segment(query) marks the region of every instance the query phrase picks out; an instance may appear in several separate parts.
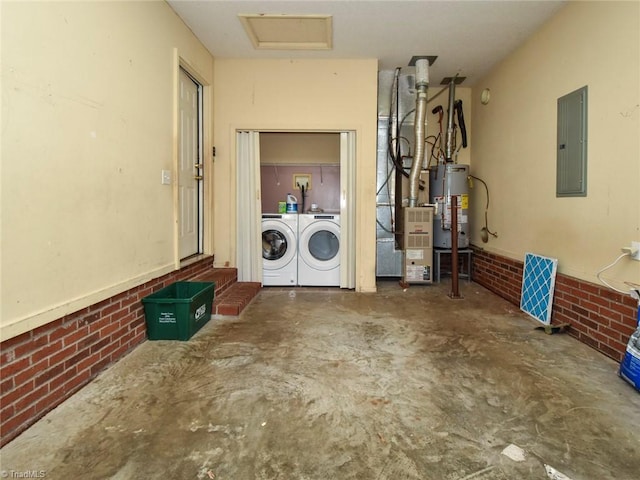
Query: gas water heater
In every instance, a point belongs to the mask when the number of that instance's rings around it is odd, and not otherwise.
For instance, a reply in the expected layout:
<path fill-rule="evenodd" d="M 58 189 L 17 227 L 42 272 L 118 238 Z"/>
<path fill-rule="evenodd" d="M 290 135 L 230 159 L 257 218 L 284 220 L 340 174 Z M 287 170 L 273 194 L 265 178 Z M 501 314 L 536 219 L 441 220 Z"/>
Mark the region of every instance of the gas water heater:
<path fill-rule="evenodd" d="M 429 180 L 431 201 L 436 207 L 433 228 L 433 248 L 452 249 L 451 222 L 451 196 L 457 196 L 458 244 L 459 249 L 469 247 L 469 228 L 468 215 L 469 199 L 468 184 L 469 166 L 455 163 L 442 163 L 430 169 Z"/>

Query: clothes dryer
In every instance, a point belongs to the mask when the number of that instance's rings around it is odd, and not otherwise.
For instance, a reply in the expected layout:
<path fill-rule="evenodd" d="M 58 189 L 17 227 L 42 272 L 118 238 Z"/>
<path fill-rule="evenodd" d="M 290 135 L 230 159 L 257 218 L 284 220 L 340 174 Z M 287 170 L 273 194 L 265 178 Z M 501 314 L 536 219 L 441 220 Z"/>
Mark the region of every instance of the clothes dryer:
<path fill-rule="evenodd" d="M 340 286 L 340 214 L 300 214 L 299 218 L 298 253 L 298 286 Z"/>
<path fill-rule="evenodd" d="M 262 214 L 262 245 L 263 267 L 263 286 L 297 286 L 298 251 L 297 253 L 298 214 Z"/>

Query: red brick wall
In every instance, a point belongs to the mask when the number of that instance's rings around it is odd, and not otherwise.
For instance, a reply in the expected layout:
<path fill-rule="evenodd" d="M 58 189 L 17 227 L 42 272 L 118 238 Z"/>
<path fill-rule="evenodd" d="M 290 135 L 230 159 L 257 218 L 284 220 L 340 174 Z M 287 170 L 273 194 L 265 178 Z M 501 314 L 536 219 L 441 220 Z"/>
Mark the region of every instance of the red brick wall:
<path fill-rule="evenodd" d="M 516 261 L 477 249 L 474 249 L 472 264 L 472 279 L 510 302 L 519 306 L 522 284 L 523 267 L 524 265 L 523 261 Z"/>
<path fill-rule="evenodd" d="M 551 324 L 568 323 L 572 325 L 567 333 L 617 361 L 621 361 L 629 337 L 636 329 L 637 302 L 628 295 L 624 295 L 613 291 L 608 288 L 558 273 L 556 278 Z M 473 260 L 473 280 L 519 307 L 522 284 L 523 261 L 517 261 L 476 249 Z"/>
<path fill-rule="evenodd" d="M 146 339 L 146 330 L 142 298 L 176 281 L 190 279 L 212 269 L 212 258 L 208 257 L 189 266 L 126 291 L 106 300 L 65 316 L 38 328 L 2 342 L 0 346 L 0 445 L 4 445 L 87 383 L 106 367 L 119 359 Z"/>

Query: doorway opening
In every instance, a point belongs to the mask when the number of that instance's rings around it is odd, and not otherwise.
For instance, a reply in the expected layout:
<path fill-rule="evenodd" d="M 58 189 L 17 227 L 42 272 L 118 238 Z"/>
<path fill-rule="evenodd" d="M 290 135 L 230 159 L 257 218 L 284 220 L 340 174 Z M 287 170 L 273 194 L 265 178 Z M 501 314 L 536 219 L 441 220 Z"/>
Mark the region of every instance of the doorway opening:
<path fill-rule="evenodd" d="M 267 210 L 277 211 L 277 207 L 270 195 L 265 195 L 261 185 L 262 169 L 267 168 L 269 174 L 277 170 L 276 159 L 280 161 L 289 156 L 296 168 L 306 170 L 298 172 L 290 172 L 283 167 L 284 177 L 269 181 L 281 182 L 277 187 L 285 188 L 286 193 L 302 193 L 302 185 L 294 185 L 294 179 L 307 179 L 306 188 L 320 190 L 320 185 L 325 181 L 324 172 L 329 176 L 330 167 L 337 171 L 334 183 L 335 199 L 326 198 L 327 204 L 340 215 L 341 232 L 340 265 L 340 288 L 355 288 L 355 206 L 356 131 L 315 132 L 305 131 L 274 132 L 252 130 L 236 132 L 237 171 L 237 211 L 237 250 L 238 280 L 243 281 L 251 281 L 262 282 L 261 214 L 270 212 L 263 212 L 263 199 L 274 204 L 268 204 Z M 297 159 L 295 154 L 269 153 L 269 145 L 282 145 L 281 136 L 290 135 L 298 141 L 305 135 L 322 135 L 336 138 L 334 153 L 328 156 L 332 159 L 321 167 L 322 163 L 316 158 L 309 159 L 312 155 L 309 148 L 298 149 Z M 261 162 L 262 137 L 268 138 L 273 135 L 277 136 L 276 141 L 272 138 L 265 142 L 266 163 Z M 309 203 L 305 207 L 305 211 L 322 207 L 309 196 Z M 258 192 L 256 197 L 247 193 Z"/>

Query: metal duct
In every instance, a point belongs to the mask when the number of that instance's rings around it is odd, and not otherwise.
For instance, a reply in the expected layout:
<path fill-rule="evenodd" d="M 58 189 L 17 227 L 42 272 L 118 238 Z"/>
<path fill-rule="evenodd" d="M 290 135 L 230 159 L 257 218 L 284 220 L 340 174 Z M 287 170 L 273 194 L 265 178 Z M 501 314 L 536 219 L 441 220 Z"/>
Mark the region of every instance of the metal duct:
<path fill-rule="evenodd" d="M 412 164 L 409 179 L 410 192 L 409 195 L 409 207 L 417 207 L 419 187 L 419 177 L 425 155 L 426 110 L 427 106 L 427 93 L 429 80 L 428 75 L 428 71 L 429 63 L 428 59 L 421 59 L 416 61 L 416 107 L 414 128 L 415 146 L 415 153 Z"/>
<path fill-rule="evenodd" d="M 454 136 L 454 113 L 455 91 L 455 77 L 450 80 L 449 86 L 449 95 L 448 116 L 446 137 L 445 144 L 445 159 L 447 163 L 452 161 L 454 146 L 453 148 Z"/>

